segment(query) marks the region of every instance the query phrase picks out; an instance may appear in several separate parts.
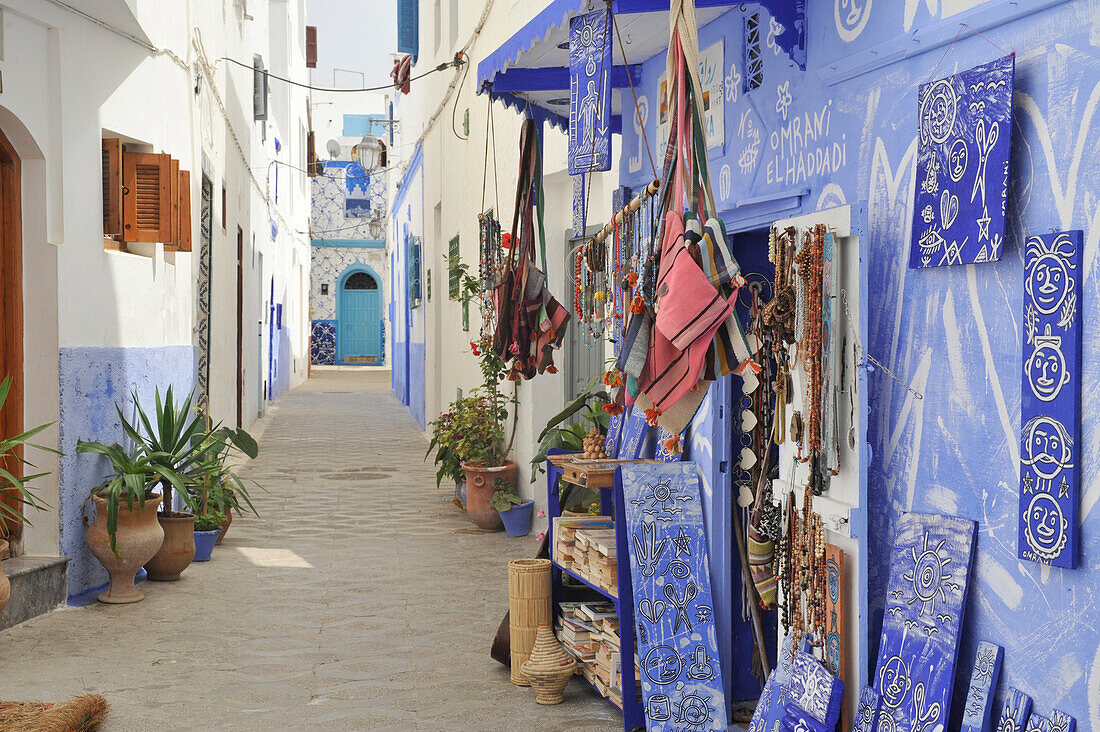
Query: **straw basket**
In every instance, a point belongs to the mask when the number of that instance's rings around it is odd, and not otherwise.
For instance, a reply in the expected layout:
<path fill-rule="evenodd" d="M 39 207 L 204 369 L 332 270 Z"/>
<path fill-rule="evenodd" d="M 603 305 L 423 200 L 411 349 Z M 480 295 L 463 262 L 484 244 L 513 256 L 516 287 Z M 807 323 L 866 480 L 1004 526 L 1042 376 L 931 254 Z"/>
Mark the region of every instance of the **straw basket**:
<path fill-rule="evenodd" d="M 539 626 L 537 638 L 530 657 L 522 666 L 522 671 L 536 692 L 536 703 L 546 705 L 553 705 L 562 703 L 564 689 L 576 671 L 577 660 L 567 653 L 555 637 L 547 622 Z"/>
<path fill-rule="evenodd" d="M 529 659 L 541 623 L 549 625 L 552 621 L 551 598 L 551 562 L 546 559 L 519 559 L 509 562 L 509 624 L 511 667 L 510 679 L 515 685 L 525 686 L 529 685 L 521 670 L 523 663 Z"/>

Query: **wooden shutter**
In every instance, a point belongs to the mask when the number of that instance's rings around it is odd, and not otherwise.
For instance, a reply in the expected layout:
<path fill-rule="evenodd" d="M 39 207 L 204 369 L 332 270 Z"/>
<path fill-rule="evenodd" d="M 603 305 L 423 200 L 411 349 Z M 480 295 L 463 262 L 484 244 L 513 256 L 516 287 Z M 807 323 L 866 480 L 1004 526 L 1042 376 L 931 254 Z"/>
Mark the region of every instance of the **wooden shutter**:
<path fill-rule="evenodd" d="M 123 180 L 124 188 L 123 204 L 124 242 L 167 242 L 171 229 L 171 216 L 172 212 L 170 175 L 171 159 L 169 155 L 148 153 L 126 152 L 123 156 Z"/>
<path fill-rule="evenodd" d="M 102 175 L 104 236 L 119 237 L 123 234 L 122 211 L 123 185 L 122 178 L 122 148 L 120 138 L 104 138 L 102 142 Z"/>
<path fill-rule="evenodd" d="M 178 247 L 180 251 L 188 252 L 192 250 L 191 192 L 189 171 L 179 171 L 179 221 L 180 225 L 178 239 Z"/>
<path fill-rule="evenodd" d="M 179 160 L 170 159 L 169 172 L 169 199 L 171 204 L 170 229 L 163 241 L 166 250 L 174 250 L 178 248 L 179 242 L 180 220 L 179 181 Z"/>
<path fill-rule="evenodd" d="M 317 68 L 317 26 L 306 26 L 306 64 L 307 68 Z"/>

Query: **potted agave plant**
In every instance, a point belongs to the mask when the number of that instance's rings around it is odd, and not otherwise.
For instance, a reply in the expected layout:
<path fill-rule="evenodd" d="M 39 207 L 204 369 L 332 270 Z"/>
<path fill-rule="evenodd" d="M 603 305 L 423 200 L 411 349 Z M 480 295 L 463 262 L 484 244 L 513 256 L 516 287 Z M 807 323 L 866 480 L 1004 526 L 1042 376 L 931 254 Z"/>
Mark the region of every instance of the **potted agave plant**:
<path fill-rule="evenodd" d="M 21 447 L 28 446 L 42 451 L 59 454 L 58 450 L 30 443 L 30 439 L 53 424 L 49 422 L 8 438 L 0 439 L 0 494 L 16 505 L 9 505 L 8 501 L 0 501 L 0 551 L 0 558 L 6 555 L 10 544 L 8 540 L 12 535 L 11 528 L 33 524 L 23 516 L 20 506 L 33 508 L 40 511 L 50 507 L 29 486 L 30 481 L 46 476 L 46 472 L 29 475 L 22 475 L 24 467 L 34 468 L 33 464 L 25 459 Z M 10 598 L 10 584 L 0 563 L 0 613 L 4 610 Z M 9 375 L 0 384 L 0 410 L 5 405 L 13 381 Z"/>

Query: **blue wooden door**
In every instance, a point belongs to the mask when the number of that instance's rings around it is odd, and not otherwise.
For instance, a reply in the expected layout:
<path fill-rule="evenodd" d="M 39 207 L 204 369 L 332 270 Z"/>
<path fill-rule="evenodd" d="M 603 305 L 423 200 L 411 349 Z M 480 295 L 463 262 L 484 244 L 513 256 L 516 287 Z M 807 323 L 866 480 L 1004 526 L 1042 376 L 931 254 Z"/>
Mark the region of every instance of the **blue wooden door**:
<path fill-rule="evenodd" d="M 346 280 L 341 294 L 340 329 L 340 358 L 345 361 L 376 364 L 381 362 L 381 301 L 380 292 L 376 280 L 365 272 L 356 272 Z"/>

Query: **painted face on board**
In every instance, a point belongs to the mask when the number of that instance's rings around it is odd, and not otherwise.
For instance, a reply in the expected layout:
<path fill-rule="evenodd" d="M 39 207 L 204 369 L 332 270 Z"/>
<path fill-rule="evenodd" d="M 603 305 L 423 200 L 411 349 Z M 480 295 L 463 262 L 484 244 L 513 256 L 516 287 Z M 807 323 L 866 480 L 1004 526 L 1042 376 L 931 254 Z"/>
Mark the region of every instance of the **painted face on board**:
<path fill-rule="evenodd" d="M 1036 258 L 1031 265 L 1025 284 L 1025 289 L 1040 313 L 1049 314 L 1056 312 L 1063 304 L 1070 288 L 1070 274 L 1063 258 L 1057 254 L 1047 253 Z"/>
<path fill-rule="evenodd" d="M 1046 402 L 1053 401 L 1058 395 L 1063 386 L 1070 381 L 1071 376 L 1066 367 L 1065 357 L 1061 350 L 1061 336 L 1037 336 L 1035 342 L 1036 346 L 1025 364 L 1025 371 L 1033 393 L 1040 400 Z"/>
<path fill-rule="evenodd" d="M 949 152 L 949 175 L 954 182 L 959 182 L 964 175 L 967 167 L 968 159 L 968 149 L 965 141 L 961 139 L 957 139 L 953 144 Z"/>
<path fill-rule="evenodd" d="M 901 706 L 907 696 L 912 685 L 912 680 L 909 676 L 908 669 L 904 661 L 898 656 L 893 656 L 883 667 L 880 672 L 880 689 L 884 706 L 889 709 L 896 709 Z"/>
<path fill-rule="evenodd" d="M 1052 559 L 1060 555 L 1067 542 L 1068 522 L 1059 504 L 1050 494 L 1038 493 L 1031 501 L 1025 517 L 1025 537 L 1030 547 L 1043 558 Z"/>
<path fill-rule="evenodd" d="M 1021 462 L 1034 468 L 1039 477 L 1049 480 L 1054 478 L 1063 468 L 1071 467 L 1071 444 L 1065 428 L 1061 423 L 1050 417 L 1041 417 L 1029 422 L 1025 427 L 1024 449 Z"/>

